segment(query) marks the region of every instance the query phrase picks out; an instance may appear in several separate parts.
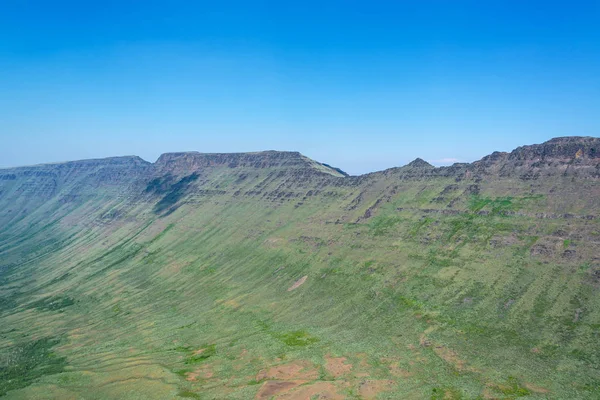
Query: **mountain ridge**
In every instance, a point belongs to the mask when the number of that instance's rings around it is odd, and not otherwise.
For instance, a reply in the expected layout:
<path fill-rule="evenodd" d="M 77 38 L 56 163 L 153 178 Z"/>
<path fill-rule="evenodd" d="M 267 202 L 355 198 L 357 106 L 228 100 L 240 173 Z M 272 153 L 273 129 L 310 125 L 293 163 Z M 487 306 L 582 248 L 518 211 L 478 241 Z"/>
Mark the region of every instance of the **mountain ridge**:
<path fill-rule="evenodd" d="M 226 165 L 230 168 L 253 166 L 262 168 L 277 166 L 288 167 L 309 166 L 313 167 L 324 166 L 321 170 L 335 176 L 349 176 L 342 171 L 325 163 L 313 160 L 296 151 L 287 151 L 268 150 L 253 152 L 213 153 L 204 153 L 196 151 L 162 153 L 154 163 L 145 160 L 138 156 L 114 156 L 110 157 L 46 163 L 0 168 L 0 173 L 13 170 L 53 168 L 64 168 L 72 166 L 131 165 L 144 165 L 168 172 L 169 168 L 182 173 L 213 166 Z M 358 177 L 373 174 L 382 173 L 386 171 L 406 167 L 431 167 L 435 169 L 446 168 L 457 166 L 486 166 L 503 161 L 570 161 L 576 159 L 600 159 L 600 138 L 588 136 L 568 136 L 552 138 L 544 143 L 520 146 L 509 152 L 496 151 L 470 163 L 455 163 L 450 166 L 442 166 L 436 167 L 420 158 L 416 159 L 405 165 L 353 176 Z"/>

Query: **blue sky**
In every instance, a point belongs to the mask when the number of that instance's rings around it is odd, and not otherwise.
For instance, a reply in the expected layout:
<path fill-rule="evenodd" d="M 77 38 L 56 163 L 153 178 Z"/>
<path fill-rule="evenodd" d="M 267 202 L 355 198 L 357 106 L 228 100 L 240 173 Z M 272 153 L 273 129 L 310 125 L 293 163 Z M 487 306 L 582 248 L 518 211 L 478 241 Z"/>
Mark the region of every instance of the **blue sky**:
<path fill-rule="evenodd" d="M 600 2 L 596 1 L 359 1 L 130 1 L 61 1 L 3 0 L 0 21 L 0 167 L 116 155 L 136 154 L 152 162 L 163 152 L 193 150 L 207 152 L 293 150 L 356 174 L 402 165 L 417 157 L 440 163 L 452 160 L 473 161 L 495 150 L 510 150 L 522 144 L 538 143 L 557 136 L 580 135 L 600 136 Z"/>

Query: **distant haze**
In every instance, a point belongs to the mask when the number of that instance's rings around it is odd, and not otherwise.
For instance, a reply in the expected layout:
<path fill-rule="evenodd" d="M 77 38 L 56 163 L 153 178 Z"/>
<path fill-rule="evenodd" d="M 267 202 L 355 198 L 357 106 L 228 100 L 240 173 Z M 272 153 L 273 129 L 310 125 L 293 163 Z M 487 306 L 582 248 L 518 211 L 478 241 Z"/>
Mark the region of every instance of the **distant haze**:
<path fill-rule="evenodd" d="M 495 150 L 510 150 L 522 144 L 540 143 L 557 136 L 600 136 L 600 51 L 599 2 L 583 1 L 568 7 L 557 2 L 361 2 L 334 1 L 274 2 L 144 2 L 143 6 L 132 2 L 8 1 L 0 17 L 0 55 L 0 167 L 133 154 L 153 162 L 161 153 L 174 151 L 237 152 L 268 150 L 293 150 L 355 174 L 402 165 L 419 156 L 435 165 L 474 161 Z"/>

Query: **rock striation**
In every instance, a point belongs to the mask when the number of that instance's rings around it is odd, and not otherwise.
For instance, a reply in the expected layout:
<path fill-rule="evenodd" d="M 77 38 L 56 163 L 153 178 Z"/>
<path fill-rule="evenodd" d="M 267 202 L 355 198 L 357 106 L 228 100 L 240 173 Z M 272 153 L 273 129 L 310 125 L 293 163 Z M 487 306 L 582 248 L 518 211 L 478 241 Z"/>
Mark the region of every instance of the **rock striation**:
<path fill-rule="evenodd" d="M 324 164 L 319 163 L 304 156 L 298 152 L 270 151 L 262 151 L 264 152 L 241 153 L 208 153 L 190 152 L 168 153 L 161 155 L 154 165 L 157 173 L 169 173 L 177 175 L 185 174 L 213 167 L 242 168 L 260 169 L 273 168 L 292 170 L 312 170 L 319 173 L 325 173 L 334 176 L 343 176 L 343 174 L 334 168 Z"/>

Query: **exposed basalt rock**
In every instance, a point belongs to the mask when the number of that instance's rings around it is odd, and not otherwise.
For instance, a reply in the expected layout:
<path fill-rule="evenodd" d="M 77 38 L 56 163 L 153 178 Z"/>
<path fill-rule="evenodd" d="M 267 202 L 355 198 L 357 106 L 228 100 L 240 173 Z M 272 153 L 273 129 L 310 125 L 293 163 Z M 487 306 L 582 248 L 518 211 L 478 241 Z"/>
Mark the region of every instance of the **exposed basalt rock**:
<path fill-rule="evenodd" d="M 328 174 L 334 176 L 345 176 L 339 171 L 329 166 L 314 161 L 304 156 L 298 152 L 264 151 L 265 152 L 247 153 L 204 153 L 194 152 L 166 153 L 160 156 L 155 165 L 158 174 L 162 174 L 169 173 L 177 175 L 184 174 L 212 167 L 245 168 L 263 169 L 268 168 L 281 168 L 287 170 L 303 170 L 312 174 Z"/>
<path fill-rule="evenodd" d="M 563 258 L 567 258 L 571 259 L 576 257 L 576 251 L 574 250 L 565 250 L 563 253 Z"/>
<path fill-rule="evenodd" d="M 136 156 L 126 156 L 101 159 L 86 160 L 21 167 L 0 171 L 0 175 L 8 177 L 0 180 L 7 181 L 21 181 L 21 187 L 34 186 L 39 188 L 40 183 L 45 184 L 52 181 L 54 186 L 63 186 L 73 182 L 78 181 L 90 187 L 97 187 L 109 185 L 121 185 L 125 182 L 137 178 L 148 176 L 153 165 Z"/>
<path fill-rule="evenodd" d="M 185 186 L 185 190 L 176 191 L 197 201 L 202 197 L 211 197 L 230 194 L 235 197 L 259 197 L 271 202 L 279 203 L 302 197 L 309 193 L 309 197 L 319 192 L 319 188 L 329 187 L 345 176 L 336 169 L 310 159 L 297 152 L 266 151 L 257 153 L 205 154 L 196 152 L 163 154 L 153 166 L 153 177 L 147 184 L 145 195 L 164 195 L 177 180 L 194 175 L 196 179 Z M 183 195 L 174 197 L 170 195 L 169 208 L 157 204 L 156 212 L 174 211 Z M 211 173 L 218 169 L 225 173 L 221 176 L 234 177 L 221 179 Z M 160 202 L 165 205 L 165 197 Z M 207 179 L 197 179 L 202 177 Z"/>
<path fill-rule="evenodd" d="M 530 254 L 533 256 L 541 256 L 550 257 L 554 254 L 554 250 L 550 247 L 546 245 L 542 244 L 537 244 L 533 246 L 532 246 L 530 250 Z"/>
<path fill-rule="evenodd" d="M 517 177 L 521 179 L 534 181 L 546 176 L 577 176 L 595 179 L 600 177 L 599 169 L 600 161 L 600 138 L 588 137 L 562 137 L 553 139 L 541 144 L 522 146 L 509 153 L 495 152 L 469 165 L 469 170 L 475 176 Z"/>
<path fill-rule="evenodd" d="M 331 166 L 331 165 L 325 163 L 321 163 L 322 165 L 326 167 L 334 170 L 338 172 L 342 175 L 345 176 L 349 176 L 349 174 L 339 168 Z"/>
<path fill-rule="evenodd" d="M 56 199 L 57 204 L 68 207 L 75 207 L 88 199 L 101 195 L 105 195 L 114 200 L 126 198 L 132 201 L 143 186 L 152 173 L 152 164 L 147 162 L 136 156 L 118 157 L 37 165 L 0 170 L 0 176 L 5 177 L 0 180 L 0 197 L 5 203 L 15 205 L 9 210 L 0 210 L 0 226 L 9 224 L 25 215 L 31 214 L 40 206 L 51 199 Z"/>
<path fill-rule="evenodd" d="M 191 171 L 203 168 L 218 166 L 226 166 L 232 168 L 240 167 L 267 168 L 277 166 L 293 167 L 303 164 L 300 153 L 294 152 L 284 152 L 266 151 L 258 153 L 208 153 L 190 152 L 168 153 L 162 154 L 155 163 L 156 168 L 160 170 L 166 170 L 177 171 L 183 169 L 186 171 Z"/>
<path fill-rule="evenodd" d="M 596 266 L 591 267 L 588 272 L 588 274 L 587 281 L 597 287 L 600 287 L 600 265 L 596 265 Z"/>
<path fill-rule="evenodd" d="M 14 180 L 19 176 L 30 176 L 65 175 L 72 171 L 85 170 L 91 170 L 99 168 L 113 168 L 126 167 L 131 168 L 152 166 L 153 165 L 137 156 L 123 156 L 121 157 L 112 157 L 100 159 L 93 159 L 53 163 L 42 164 L 4 169 L 0 170 L 0 175 L 8 177 L 6 179 Z"/>
<path fill-rule="evenodd" d="M 278 202 L 288 199 L 306 199 L 319 196 L 333 188 L 358 188 L 347 207 L 350 212 L 362 202 L 361 192 L 375 190 L 383 196 L 392 194 L 391 189 L 404 181 L 417 181 L 424 182 L 440 178 L 451 178 L 457 184 L 448 185 L 433 202 L 448 203 L 450 208 L 479 191 L 478 184 L 493 179 L 515 178 L 535 182 L 546 177 L 575 177 L 590 180 L 600 180 L 600 138 L 583 137 L 554 138 L 542 144 L 520 147 L 509 153 L 495 152 L 471 164 L 462 163 L 437 168 L 419 158 L 405 166 L 360 176 L 349 176 L 339 169 L 310 159 L 297 152 L 268 151 L 253 153 L 227 153 L 206 154 L 195 152 L 164 154 L 153 164 L 133 156 L 40 165 L 0 170 L 0 197 L 18 202 L 19 198 L 27 196 L 30 209 L 35 208 L 35 203 L 58 195 L 61 203 L 68 203 L 96 195 L 98 189 L 143 199 L 150 197 L 159 202 L 185 177 L 194 176 L 194 180 L 185 184 L 185 196 L 214 196 L 219 193 L 240 196 L 258 196 Z M 223 169 L 232 179 L 216 182 L 211 172 L 215 168 Z M 366 220 L 377 210 L 375 206 L 362 216 Z M 464 193 L 458 197 L 453 193 L 460 190 Z"/>
<path fill-rule="evenodd" d="M 390 201 L 390 196 L 384 196 L 386 197 L 377 199 L 375 203 L 366 210 L 362 217 L 358 218 L 356 222 L 360 222 L 364 220 L 366 220 L 372 217 L 374 213 L 380 206 L 384 201 Z"/>
<path fill-rule="evenodd" d="M 593 159 L 600 158 L 600 138 L 588 137 L 558 137 L 550 140 L 542 144 L 522 146 L 511 152 L 508 158 L 510 160 L 530 160 L 537 161 L 552 160 L 571 161 L 577 159 Z"/>
<path fill-rule="evenodd" d="M 435 168 L 435 167 L 427 162 L 420 158 L 417 158 L 411 162 L 408 165 L 407 163 L 407 167 L 418 168 Z"/>
<path fill-rule="evenodd" d="M 455 184 L 452 184 L 445 187 L 441 193 L 440 191 L 440 196 L 442 196 L 447 195 L 456 191 L 459 190 L 459 186 Z"/>
<path fill-rule="evenodd" d="M 27 196 L 31 198 L 42 200 L 50 198 L 61 193 L 64 198 L 68 198 L 70 191 L 75 190 L 78 195 L 94 195 L 96 189 L 101 188 L 115 192 L 127 192 L 130 185 L 138 185 L 152 173 L 152 164 L 136 156 L 128 156 L 102 159 L 85 160 L 59 163 L 45 164 L 0 170 L 0 186 L 4 196 L 9 196 L 16 201 L 18 197 Z"/>

